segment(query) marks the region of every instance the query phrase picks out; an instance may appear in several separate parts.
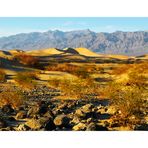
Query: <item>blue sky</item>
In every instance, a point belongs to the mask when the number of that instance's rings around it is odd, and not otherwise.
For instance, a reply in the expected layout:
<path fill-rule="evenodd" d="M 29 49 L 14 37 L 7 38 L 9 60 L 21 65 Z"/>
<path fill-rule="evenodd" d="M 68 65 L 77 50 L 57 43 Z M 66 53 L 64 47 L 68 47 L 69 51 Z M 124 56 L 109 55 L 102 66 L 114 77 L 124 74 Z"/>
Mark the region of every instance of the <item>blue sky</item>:
<path fill-rule="evenodd" d="M 0 17 L 0 37 L 5 36 L 11 35 L 19 33 L 38 32 L 42 32 L 50 30 L 58 30 L 67 31 L 76 30 L 89 29 L 96 32 L 105 32 L 124 31 L 147 31 L 148 29 L 148 18 L 137 18 L 133 17 L 129 18 L 115 17 L 90 17 L 92 18 L 86 17 L 69 17 L 71 18 L 65 17 L 38 17 L 11 17 Z"/>

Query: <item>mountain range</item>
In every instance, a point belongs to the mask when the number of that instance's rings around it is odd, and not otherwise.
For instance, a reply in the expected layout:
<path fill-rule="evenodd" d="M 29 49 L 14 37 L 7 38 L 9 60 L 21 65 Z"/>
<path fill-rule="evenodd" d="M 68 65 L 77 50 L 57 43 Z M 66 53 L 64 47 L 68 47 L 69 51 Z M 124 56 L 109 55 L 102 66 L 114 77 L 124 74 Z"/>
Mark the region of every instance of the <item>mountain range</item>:
<path fill-rule="evenodd" d="M 105 33 L 103 32 L 97 33 L 87 29 L 88 30 L 83 30 L 71 31 L 65 32 L 57 30 L 53 31 L 50 30 L 46 32 L 41 32 L 23 33 L 0 38 L 0 49 L 3 50 L 17 49 L 26 50 L 40 49 L 49 48 L 56 48 L 61 49 L 69 47 L 74 48 L 80 47 L 84 47 L 89 49 L 96 53 L 113 54 L 137 55 L 140 55 L 148 53 L 148 31 L 144 31 L 128 32 L 117 31 L 112 33 Z"/>

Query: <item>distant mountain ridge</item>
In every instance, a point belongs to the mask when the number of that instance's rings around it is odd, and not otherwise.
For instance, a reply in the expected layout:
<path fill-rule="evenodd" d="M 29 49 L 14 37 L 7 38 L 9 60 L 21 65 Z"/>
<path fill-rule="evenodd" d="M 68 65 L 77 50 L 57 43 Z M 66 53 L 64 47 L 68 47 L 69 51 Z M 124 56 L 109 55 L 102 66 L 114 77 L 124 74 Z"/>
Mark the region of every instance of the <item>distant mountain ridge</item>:
<path fill-rule="evenodd" d="M 148 32 L 146 31 L 126 32 L 118 31 L 111 33 L 97 33 L 88 29 L 86 30 L 71 31 L 65 32 L 57 30 L 53 31 L 42 32 L 23 33 L 10 36 L 6 37 L 1 37 L 0 40 L 0 49 L 5 50 L 15 49 L 30 50 L 35 49 L 56 48 L 61 49 L 69 47 L 73 48 L 84 47 L 90 49 L 95 52 L 100 53 L 111 54 L 115 54 L 136 55 L 140 55 L 148 53 Z"/>

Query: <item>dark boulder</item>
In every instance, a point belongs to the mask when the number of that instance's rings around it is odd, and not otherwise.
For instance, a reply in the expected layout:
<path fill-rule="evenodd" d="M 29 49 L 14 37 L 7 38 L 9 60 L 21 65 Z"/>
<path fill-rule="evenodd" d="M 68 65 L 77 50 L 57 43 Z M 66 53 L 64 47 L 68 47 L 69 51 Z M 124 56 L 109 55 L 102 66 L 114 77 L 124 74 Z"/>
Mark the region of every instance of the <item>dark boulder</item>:
<path fill-rule="evenodd" d="M 9 114 L 10 114 L 14 112 L 14 109 L 10 106 L 12 105 L 6 105 L 2 107 L 2 112 Z"/>
<path fill-rule="evenodd" d="M 66 115 L 62 114 L 57 116 L 56 117 L 54 120 L 54 124 L 57 126 L 64 127 L 68 127 L 69 126 L 69 122 L 70 120 L 69 119 Z"/>
<path fill-rule="evenodd" d="M 27 113 L 25 111 L 21 111 L 17 113 L 16 118 L 17 119 L 23 119 L 27 117 Z"/>
<path fill-rule="evenodd" d="M 73 129 L 75 131 L 85 131 L 87 126 L 85 123 L 80 123 L 82 122 L 78 123 L 77 125 L 73 126 L 72 130 Z"/>
<path fill-rule="evenodd" d="M 95 123 L 93 122 L 92 122 L 88 124 L 86 130 L 89 131 L 95 131 L 97 127 Z"/>
<path fill-rule="evenodd" d="M 0 119 L 0 129 L 3 128 L 7 127 L 7 126 L 6 122 L 2 119 Z"/>

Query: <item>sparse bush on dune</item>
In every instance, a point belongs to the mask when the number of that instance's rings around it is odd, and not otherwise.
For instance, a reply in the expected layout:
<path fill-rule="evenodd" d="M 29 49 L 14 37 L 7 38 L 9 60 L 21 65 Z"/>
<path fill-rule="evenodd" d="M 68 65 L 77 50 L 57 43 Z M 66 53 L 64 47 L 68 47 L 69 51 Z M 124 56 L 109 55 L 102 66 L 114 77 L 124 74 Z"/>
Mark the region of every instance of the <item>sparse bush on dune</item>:
<path fill-rule="evenodd" d="M 148 73 L 148 64 L 145 62 L 137 64 L 127 64 L 129 65 L 126 64 L 119 66 L 113 69 L 111 74 L 115 75 L 119 75 L 124 74 L 130 72 L 142 74 L 143 73 Z"/>
<path fill-rule="evenodd" d="M 117 118 L 115 115 L 112 117 L 115 117 L 114 120 L 118 120 L 119 121 L 121 125 L 131 126 L 136 124 L 140 124 L 143 120 L 144 116 L 144 114 L 146 111 L 147 104 L 145 100 L 146 100 L 148 96 L 146 88 L 147 86 L 147 78 L 144 74 L 148 73 L 147 72 L 146 66 L 145 63 L 141 63 L 143 64 L 135 64 L 132 66 L 128 68 L 128 73 L 126 70 L 126 72 L 128 75 L 128 80 L 123 83 L 124 82 L 120 83 L 114 82 L 109 83 L 103 91 L 105 92 L 103 92 L 110 100 L 112 105 L 113 104 L 116 108 L 118 110 L 120 110 L 120 114 Z"/>
<path fill-rule="evenodd" d="M 119 75 L 129 72 L 127 71 L 134 66 L 131 64 L 132 65 L 128 64 L 128 65 L 124 65 L 117 67 L 116 67 L 112 70 L 111 74 L 115 75 Z"/>
<path fill-rule="evenodd" d="M 109 85 L 106 91 L 106 94 L 109 99 L 110 97 L 110 101 L 112 105 L 114 105 L 117 111 L 120 111 L 120 114 L 117 114 L 118 116 L 115 115 L 112 117 L 115 121 L 118 120 L 120 125 L 123 126 L 131 126 L 131 127 L 136 124 L 141 124 L 143 121 L 144 117 L 144 113 L 146 110 L 146 105 L 145 101 L 144 90 L 141 88 L 134 86 L 122 86 L 121 84 L 117 84 L 113 83 Z"/>
<path fill-rule="evenodd" d="M 82 68 L 80 68 L 75 71 L 71 72 L 72 74 L 80 78 L 85 79 L 90 77 L 90 75 L 86 68 L 80 67 Z"/>
<path fill-rule="evenodd" d="M 134 64 L 132 68 L 129 69 L 128 75 L 129 79 L 127 83 L 128 83 L 128 85 L 136 86 L 140 88 L 145 88 L 148 84 L 147 85 L 148 75 L 147 77 L 148 71 L 148 64 L 146 63 L 141 63 L 139 64 Z"/>
<path fill-rule="evenodd" d="M 19 62 L 27 66 L 30 66 L 37 67 L 39 63 L 39 59 L 36 57 L 22 53 L 18 54 L 14 57 L 19 61 Z"/>
<path fill-rule="evenodd" d="M 18 108 L 19 107 L 23 104 L 24 100 L 24 98 L 20 91 L 15 90 L 10 87 L 8 88 L 6 88 L 6 90 L 1 92 L 0 95 L 0 107 L 2 107 L 6 105 L 10 105 L 14 108 Z"/>
<path fill-rule="evenodd" d="M 30 88 L 34 87 L 36 84 L 35 80 L 39 79 L 38 78 L 37 74 L 34 72 L 21 72 L 17 73 L 17 74 L 15 78 L 15 81 L 19 84 L 24 86 Z"/>
<path fill-rule="evenodd" d="M 138 74 L 144 73 L 142 74 L 147 73 L 148 73 L 148 63 L 146 62 L 141 62 L 143 63 L 135 64 L 134 63 L 133 71 L 140 73 Z"/>
<path fill-rule="evenodd" d="M 67 72 L 81 78 L 88 78 L 89 76 L 90 71 L 92 71 L 92 69 L 90 68 L 79 66 L 66 63 L 62 64 L 54 64 L 47 67 L 46 69 L 50 71 L 56 71 Z"/>
<path fill-rule="evenodd" d="M 4 82 L 6 79 L 6 73 L 2 70 L 0 70 L 0 82 Z"/>
<path fill-rule="evenodd" d="M 59 64 L 61 63 L 54 63 L 56 64 L 51 64 L 45 68 L 47 69 L 45 70 L 54 71 L 58 71 L 65 72 L 69 72 L 76 71 L 79 67 L 78 66 L 67 63 Z"/>
<path fill-rule="evenodd" d="M 127 85 L 138 86 L 136 87 L 142 88 L 146 88 L 144 87 L 148 86 L 148 84 L 145 82 L 147 82 L 147 78 L 143 75 L 138 73 L 132 72 L 130 73 L 129 74 L 129 81 L 128 79 Z"/>
<path fill-rule="evenodd" d="M 57 78 L 51 78 L 53 79 L 49 79 L 48 83 L 49 81 L 49 85 L 54 86 L 52 87 L 58 88 L 62 80 Z"/>

